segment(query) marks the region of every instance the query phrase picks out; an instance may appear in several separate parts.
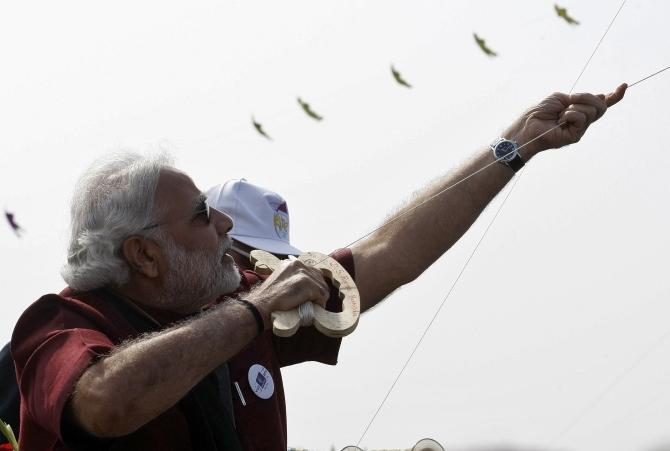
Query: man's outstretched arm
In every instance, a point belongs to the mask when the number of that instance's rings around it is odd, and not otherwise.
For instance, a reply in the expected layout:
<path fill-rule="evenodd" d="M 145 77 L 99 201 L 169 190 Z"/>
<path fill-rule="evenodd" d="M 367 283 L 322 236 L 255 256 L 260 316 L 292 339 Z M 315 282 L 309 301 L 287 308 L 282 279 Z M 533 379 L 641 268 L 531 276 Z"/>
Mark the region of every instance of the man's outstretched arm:
<path fill-rule="evenodd" d="M 458 169 L 430 184 L 418 195 L 389 218 L 390 223 L 351 247 L 354 256 L 356 271 L 356 282 L 361 295 L 361 311 L 369 309 L 397 288 L 415 279 L 455 243 L 469 228 L 488 204 L 513 177 L 514 171 L 502 164 L 496 163 L 490 148 L 478 151 L 474 157 Z M 521 147 L 520 153 L 526 162 L 543 150 L 561 147 L 579 141 L 591 123 L 598 119 L 613 105 L 623 98 L 627 85 L 621 85 L 612 93 L 605 95 L 555 93 L 527 111 L 504 131 L 503 137 L 517 141 Z M 552 130 L 560 123 L 564 124 Z"/>

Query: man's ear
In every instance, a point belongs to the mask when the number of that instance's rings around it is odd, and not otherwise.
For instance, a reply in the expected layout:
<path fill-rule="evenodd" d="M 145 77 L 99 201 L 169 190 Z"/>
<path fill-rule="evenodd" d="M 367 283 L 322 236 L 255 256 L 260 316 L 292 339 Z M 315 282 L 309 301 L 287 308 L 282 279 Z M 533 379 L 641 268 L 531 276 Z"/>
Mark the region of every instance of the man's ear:
<path fill-rule="evenodd" d="M 137 272 L 148 278 L 156 278 L 160 273 L 160 266 L 161 250 L 158 244 L 152 240 L 139 236 L 131 236 L 123 242 L 121 250 L 124 258 L 132 270 Z"/>

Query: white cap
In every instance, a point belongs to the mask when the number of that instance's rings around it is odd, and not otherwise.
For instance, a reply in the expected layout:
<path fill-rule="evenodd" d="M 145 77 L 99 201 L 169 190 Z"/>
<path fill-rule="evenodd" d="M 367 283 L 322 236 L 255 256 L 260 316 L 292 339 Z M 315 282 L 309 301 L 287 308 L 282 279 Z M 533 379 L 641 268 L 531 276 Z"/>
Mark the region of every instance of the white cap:
<path fill-rule="evenodd" d="M 227 214 L 233 219 L 233 227 L 229 234 L 232 238 L 256 249 L 264 250 L 274 254 L 295 255 L 301 254 L 300 250 L 290 245 L 289 232 L 289 215 L 286 201 L 277 193 L 250 183 L 244 179 L 233 179 L 211 188 L 207 193 L 207 201 L 210 206 Z"/>

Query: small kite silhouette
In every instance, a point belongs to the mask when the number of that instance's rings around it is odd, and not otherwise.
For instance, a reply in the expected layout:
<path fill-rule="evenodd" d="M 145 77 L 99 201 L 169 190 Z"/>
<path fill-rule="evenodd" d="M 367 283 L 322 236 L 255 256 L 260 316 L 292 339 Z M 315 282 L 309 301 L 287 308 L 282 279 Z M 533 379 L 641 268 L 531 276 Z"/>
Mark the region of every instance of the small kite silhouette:
<path fill-rule="evenodd" d="M 311 108 L 309 104 L 305 102 L 299 97 L 296 99 L 306 114 L 312 118 L 318 121 L 322 121 L 323 117 L 314 112 Z"/>
<path fill-rule="evenodd" d="M 391 71 L 393 76 L 397 83 L 408 88 L 412 87 L 408 82 L 404 80 L 399 72 L 395 69 L 393 65 L 391 65 Z"/>
<path fill-rule="evenodd" d="M 5 210 L 5 215 L 8 222 L 11 227 L 15 233 L 18 237 L 21 237 L 21 232 L 24 232 L 25 230 L 17 224 L 14 218 L 14 214 L 9 212 Z"/>
<path fill-rule="evenodd" d="M 493 57 L 497 56 L 497 53 L 493 51 L 488 47 L 486 45 L 486 41 L 478 36 L 476 33 L 473 33 L 474 38 L 476 42 L 483 52 L 487 55 Z"/>
<path fill-rule="evenodd" d="M 263 129 L 261 124 L 257 122 L 256 121 L 254 117 L 252 115 L 252 122 L 254 127 L 258 133 L 266 138 L 266 139 L 271 140 L 273 139 L 263 130 Z"/>
<path fill-rule="evenodd" d="M 564 19 L 568 24 L 575 25 L 579 25 L 579 22 L 575 20 L 575 19 L 568 15 L 567 10 L 567 9 L 563 7 L 559 7 L 556 3 L 554 6 L 556 12 L 558 16 Z"/>

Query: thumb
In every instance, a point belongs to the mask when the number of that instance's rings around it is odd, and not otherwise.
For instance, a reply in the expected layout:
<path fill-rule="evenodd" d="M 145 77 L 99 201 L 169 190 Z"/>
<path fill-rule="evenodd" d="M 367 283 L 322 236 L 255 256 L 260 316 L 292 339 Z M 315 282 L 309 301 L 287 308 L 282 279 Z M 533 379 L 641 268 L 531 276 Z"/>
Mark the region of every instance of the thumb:
<path fill-rule="evenodd" d="M 623 83 L 615 89 L 615 91 L 606 95 L 602 94 L 598 96 L 604 100 L 608 107 L 612 106 L 619 102 L 619 101 L 623 99 L 625 93 L 628 87 L 627 83 Z"/>

